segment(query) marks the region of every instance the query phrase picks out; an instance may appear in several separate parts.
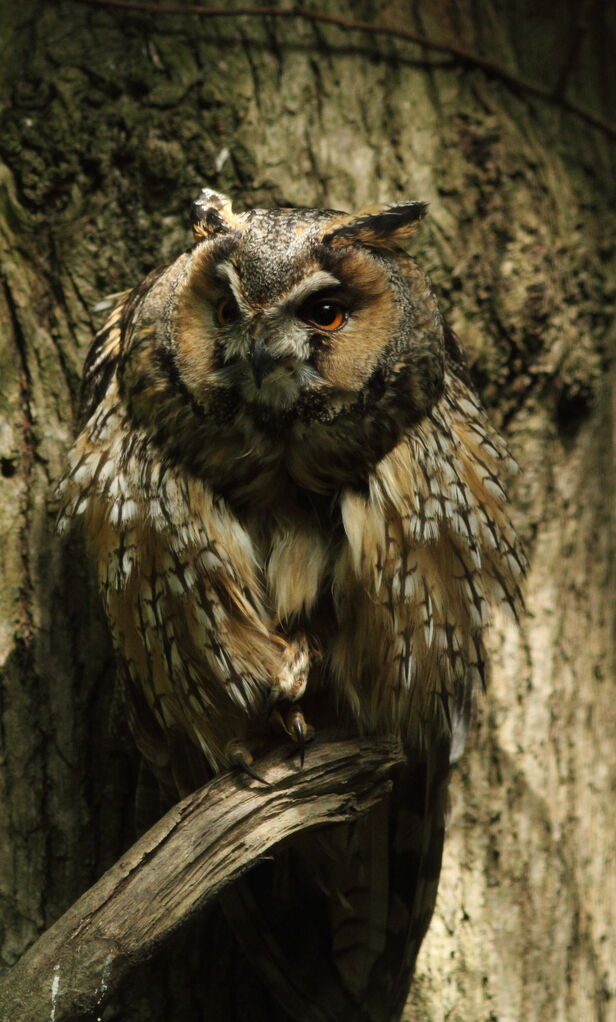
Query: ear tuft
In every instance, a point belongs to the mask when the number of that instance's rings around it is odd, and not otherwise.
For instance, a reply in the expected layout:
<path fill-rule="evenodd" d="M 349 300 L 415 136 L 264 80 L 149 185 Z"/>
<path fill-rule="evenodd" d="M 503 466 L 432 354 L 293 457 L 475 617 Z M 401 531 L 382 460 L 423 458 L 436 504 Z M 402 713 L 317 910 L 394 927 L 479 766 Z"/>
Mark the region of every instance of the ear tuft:
<path fill-rule="evenodd" d="M 193 226 L 193 232 L 196 240 L 211 238 L 219 234 L 227 233 L 236 227 L 237 222 L 232 210 L 232 202 L 227 196 L 205 187 L 191 208 L 191 222 Z"/>
<path fill-rule="evenodd" d="M 338 247 L 354 243 L 361 243 L 371 247 L 382 248 L 393 248 L 413 234 L 419 221 L 427 214 L 427 203 L 416 201 L 408 201 L 362 211 L 358 214 L 351 214 L 343 218 L 323 236 L 323 242 L 334 247 Z"/>

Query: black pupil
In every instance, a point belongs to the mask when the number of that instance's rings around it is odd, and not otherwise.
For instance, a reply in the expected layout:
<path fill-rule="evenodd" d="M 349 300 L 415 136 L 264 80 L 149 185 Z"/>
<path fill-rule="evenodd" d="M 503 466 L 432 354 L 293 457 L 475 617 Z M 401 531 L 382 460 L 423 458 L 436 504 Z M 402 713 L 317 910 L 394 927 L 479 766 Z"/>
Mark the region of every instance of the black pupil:
<path fill-rule="evenodd" d="M 310 309 L 310 319 L 318 325 L 328 326 L 335 320 L 339 313 L 339 307 L 334 302 L 323 300 L 314 303 Z"/>
<path fill-rule="evenodd" d="M 220 319 L 223 323 L 227 323 L 237 318 L 239 310 L 236 302 L 233 296 L 223 300 L 219 307 L 218 314 Z"/>

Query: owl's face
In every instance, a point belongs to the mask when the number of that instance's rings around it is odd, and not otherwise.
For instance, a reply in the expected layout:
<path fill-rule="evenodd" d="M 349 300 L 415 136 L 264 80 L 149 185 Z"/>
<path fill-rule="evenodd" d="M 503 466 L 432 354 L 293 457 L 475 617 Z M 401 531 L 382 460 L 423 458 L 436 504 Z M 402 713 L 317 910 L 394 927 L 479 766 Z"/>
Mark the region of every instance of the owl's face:
<path fill-rule="evenodd" d="M 208 263 L 214 255 L 212 290 L 206 314 L 208 339 L 217 360 L 203 380 L 205 387 L 215 384 L 237 390 L 246 405 L 258 404 L 276 410 L 289 409 L 310 392 L 327 391 L 343 394 L 354 389 L 353 363 L 357 364 L 357 348 L 362 336 L 361 322 L 369 316 L 368 307 L 380 299 L 389 320 L 396 319 L 387 293 L 382 286 L 364 294 L 325 252 L 318 257 L 314 240 L 304 234 L 278 253 L 272 245 L 264 247 L 259 221 L 254 230 L 249 225 L 228 257 L 216 261 L 215 250 L 203 252 Z M 365 353 L 362 376 L 369 372 L 374 353 L 368 349 Z M 340 373 L 335 361 L 346 362 L 346 373 Z M 353 362 L 349 357 L 350 352 L 356 353 Z M 269 284 L 266 295 L 264 285 L 267 280 Z M 242 274 L 242 265 L 250 272 Z"/>
<path fill-rule="evenodd" d="M 322 245 L 323 215 L 296 223 L 283 211 L 258 211 L 237 218 L 243 225 L 221 238 L 202 242 L 195 259 L 195 271 L 178 309 L 182 327 L 178 337 L 202 336 L 211 357 L 207 366 L 202 364 L 198 382 L 193 375 L 193 384 L 207 392 L 212 386 L 235 389 L 246 406 L 255 404 L 274 411 L 292 408 L 303 394 L 313 391 L 350 388 L 352 380 L 337 379 L 331 368 L 332 350 L 341 354 L 357 337 L 358 321 L 368 302 L 331 257 Z M 185 374 L 193 373 L 192 351 L 180 340 L 177 354 Z M 372 302 L 378 297 L 373 287 Z"/>
<path fill-rule="evenodd" d="M 234 215 L 228 198 L 205 190 L 193 209 L 197 245 L 159 276 L 133 311 L 137 335 L 156 343 L 157 355 L 135 343 L 132 370 L 145 372 L 152 383 L 152 360 L 178 385 L 194 407 L 206 411 L 218 407 L 241 409 L 241 415 L 287 423 L 295 413 L 304 421 L 332 422 L 353 409 L 361 414 L 384 402 L 415 419 L 426 413 L 441 393 L 443 372 L 443 332 L 440 314 L 426 279 L 399 246 L 425 212 L 424 203 L 406 203 L 357 216 L 326 210 L 302 209 L 254 210 Z"/>

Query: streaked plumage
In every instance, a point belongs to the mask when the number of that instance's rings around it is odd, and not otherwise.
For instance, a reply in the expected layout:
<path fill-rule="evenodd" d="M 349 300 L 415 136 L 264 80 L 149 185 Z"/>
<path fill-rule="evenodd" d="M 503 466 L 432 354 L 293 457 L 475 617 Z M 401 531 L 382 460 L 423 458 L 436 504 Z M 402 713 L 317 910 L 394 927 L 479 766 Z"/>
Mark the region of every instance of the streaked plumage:
<path fill-rule="evenodd" d="M 356 216 L 325 210 L 254 210 L 235 215 L 227 197 L 205 190 L 192 211 L 197 244 L 169 266 L 155 271 L 133 291 L 117 296 L 109 320 L 95 340 L 84 370 L 84 423 L 62 484 L 63 523 L 82 517 L 114 640 L 128 676 L 127 698 L 138 747 L 161 783 L 182 793 L 232 762 L 237 743 L 256 752 L 272 739 L 271 704 L 286 712 L 299 701 L 309 726 L 348 733 L 391 732 L 404 740 L 409 760 L 387 805 L 357 825 L 297 842 L 278 863 L 268 883 L 268 939 L 244 942 L 259 963 L 273 960 L 272 940 L 319 1018 L 397 1019 L 414 961 L 434 905 L 441 853 L 448 763 L 460 747 L 473 691 L 485 678 L 483 638 L 491 604 L 517 609 L 524 561 L 508 517 L 501 478 L 512 466 L 504 441 L 490 425 L 471 386 L 457 342 L 444 323 L 428 281 L 400 247 L 426 211 L 422 203 L 404 203 Z M 247 883 L 226 906 L 238 929 L 264 907 Z M 299 979 L 313 912 L 320 934 L 320 978 Z M 281 926 L 301 910 L 305 931 L 294 951 L 280 948 Z M 281 965 L 277 994 L 293 1017 L 305 1017 L 282 992 Z"/>

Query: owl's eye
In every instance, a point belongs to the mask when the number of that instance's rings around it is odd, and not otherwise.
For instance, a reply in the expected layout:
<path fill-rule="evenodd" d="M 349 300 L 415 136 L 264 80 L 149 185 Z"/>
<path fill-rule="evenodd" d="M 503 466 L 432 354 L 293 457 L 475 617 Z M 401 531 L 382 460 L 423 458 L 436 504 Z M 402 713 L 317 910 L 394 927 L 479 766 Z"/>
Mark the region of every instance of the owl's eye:
<path fill-rule="evenodd" d="M 237 303 L 233 297 L 229 296 L 218 301 L 215 310 L 215 320 L 218 326 L 222 327 L 230 324 L 239 318 L 239 309 Z"/>
<path fill-rule="evenodd" d="M 332 331 L 338 329 L 346 323 L 348 316 L 348 310 L 342 302 L 337 299 L 318 297 L 311 298 L 303 304 L 299 312 L 300 317 L 309 324 L 321 329 Z"/>

